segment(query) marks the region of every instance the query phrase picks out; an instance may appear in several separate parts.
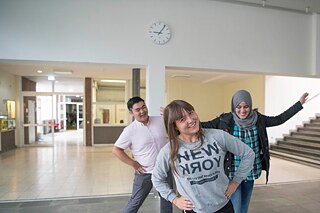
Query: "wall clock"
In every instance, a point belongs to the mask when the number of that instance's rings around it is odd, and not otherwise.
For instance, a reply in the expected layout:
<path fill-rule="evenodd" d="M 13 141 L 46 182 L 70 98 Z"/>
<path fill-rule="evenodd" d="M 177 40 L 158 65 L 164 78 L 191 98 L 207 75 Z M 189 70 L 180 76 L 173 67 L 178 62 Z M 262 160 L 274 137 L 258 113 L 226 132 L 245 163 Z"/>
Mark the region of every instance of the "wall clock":
<path fill-rule="evenodd" d="M 150 27 L 148 32 L 151 39 L 155 44 L 162 45 L 166 43 L 170 40 L 171 36 L 171 31 L 168 25 L 162 22 L 154 22 Z"/>

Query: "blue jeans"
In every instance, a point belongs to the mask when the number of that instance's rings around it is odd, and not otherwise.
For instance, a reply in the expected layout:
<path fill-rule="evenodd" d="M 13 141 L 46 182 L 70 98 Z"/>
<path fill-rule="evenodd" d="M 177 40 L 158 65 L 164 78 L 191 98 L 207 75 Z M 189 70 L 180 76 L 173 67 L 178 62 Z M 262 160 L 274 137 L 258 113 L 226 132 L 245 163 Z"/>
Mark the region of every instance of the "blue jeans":
<path fill-rule="evenodd" d="M 123 210 L 123 213 L 137 213 L 139 209 L 150 192 L 153 186 L 152 183 L 151 178 L 151 174 L 141 174 L 135 173 L 135 176 L 133 184 L 132 195 L 129 200 L 127 204 Z M 166 200 L 161 197 L 160 204 L 160 209 L 161 213 L 172 213 L 172 203 Z M 170 175 L 168 172 L 168 183 L 172 182 L 172 175 L 170 171 Z"/>
<path fill-rule="evenodd" d="M 250 201 L 253 189 L 254 181 L 248 181 L 246 180 L 241 182 L 236 191 L 232 194 L 231 199 L 234 209 L 235 213 L 247 213 L 248 211 Z"/>

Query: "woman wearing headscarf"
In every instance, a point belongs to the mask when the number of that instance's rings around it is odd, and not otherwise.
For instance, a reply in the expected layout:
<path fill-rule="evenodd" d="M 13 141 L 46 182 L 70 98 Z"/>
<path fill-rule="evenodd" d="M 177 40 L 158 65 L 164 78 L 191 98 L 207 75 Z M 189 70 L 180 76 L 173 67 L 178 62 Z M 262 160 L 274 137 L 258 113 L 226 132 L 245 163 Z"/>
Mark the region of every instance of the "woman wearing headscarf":
<path fill-rule="evenodd" d="M 221 129 L 240 139 L 244 143 L 248 145 L 255 153 L 255 159 L 254 164 L 245 181 L 244 180 L 230 198 L 234 207 L 235 213 L 247 213 L 254 184 L 254 180 L 260 177 L 262 170 L 266 170 L 266 182 L 268 182 L 269 170 L 270 165 L 269 160 L 270 160 L 268 136 L 266 128 L 279 125 L 284 123 L 302 109 L 302 105 L 306 102 L 309 93 L 304 93 L 296 103 L 284 112 L 276 116 L 267 116 L 262 114 L 257 111 L 252 109 L 252 101 L 250 93 L 245 90 L 238 90 L 233 96 L 231 102 L 231 112 L 222 114 L 218 117 L 208 122 L 201 122 L 202 128 L 210 128 Z M 240 160 L 239 156 L 228 153 L 225 159 L 225 171 L 231 180 L 239 168 Z"/>
<path fill-rule="evenodd" d="M 152 179 L 153 185 L 163 198 L 171 202 L 186 213 L 233 213 L 234 211 L 230 198 L 241 182 L 245 178 L 252 167 L 254 159 L 254 152 L 237 138 L 221 130 L 215 129 L 201 129 L 199 118 L 192 105 L 182 100 L 174 100 L 164 110 L 164 120 L 169 142 L 159 152 L 152 175 Z M 242 161 L 232 180 L 225 175 L 223 161 L 227 152 L 233 153 L 240 157 Z M 167 172 L 172 171 L 176 185 L 177 192 L 170 187 L 166 180 Z"/>

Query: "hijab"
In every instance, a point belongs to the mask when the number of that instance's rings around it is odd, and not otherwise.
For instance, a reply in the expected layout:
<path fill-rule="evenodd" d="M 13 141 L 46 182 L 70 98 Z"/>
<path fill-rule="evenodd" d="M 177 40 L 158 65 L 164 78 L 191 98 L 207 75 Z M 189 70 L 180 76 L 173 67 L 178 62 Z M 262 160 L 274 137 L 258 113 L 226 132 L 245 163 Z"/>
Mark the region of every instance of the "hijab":
<path fill-rule="evenodd" d="M 249 92 L 245 90 L 238 90 L 233 96 L 231 102 L 231 106 L 233 117 L 234 120 L 237 126 L 244 128 L 250 128 L 257 123 L 257 112 L 252 110 L 252 100 L 251 96 Z M 248 115 L 245 119 L 241 119 L 236 115 L 235 111 L 236 107 L 242 102 L 245 102 L 248 106 L 249 104 L 250 111 Z"/>

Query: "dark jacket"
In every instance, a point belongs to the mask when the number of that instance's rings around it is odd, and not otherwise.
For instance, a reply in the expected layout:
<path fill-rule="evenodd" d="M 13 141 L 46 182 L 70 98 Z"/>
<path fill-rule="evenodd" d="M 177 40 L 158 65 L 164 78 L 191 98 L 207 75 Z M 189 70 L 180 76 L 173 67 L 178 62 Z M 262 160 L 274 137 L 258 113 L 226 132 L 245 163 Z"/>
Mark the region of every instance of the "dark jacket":
<path fill-rule="evenodd" d="M 262 114 L 258 112 L 258 116 L 256 126 L 258 131 L 259 143 L 259 150 L 262 167 L 262 170 L 266 170 L 266 182 L 268 182 L 269 171 L 270 163 L 270 158 L 268 137 L 266 128 L 279 125 L 284 123 L 298 112 L 303 108 L 299 100 L 298 102 L 285 111 L 279 115 L 275 116 L 267 116 Z M 210 128 L 221 129 L 233 135 L 234 127 L 234 123 L 233 116 L 231 112 L 227 113 L 223 113 L 218 117 L 210 121 L 206 122 L 201 122 L 202 128 Z M 230 152 L 226 157 L 224 162 L 225 170 L 228 177 L 231 165 L 231 161 L 235 158 Z"/>

